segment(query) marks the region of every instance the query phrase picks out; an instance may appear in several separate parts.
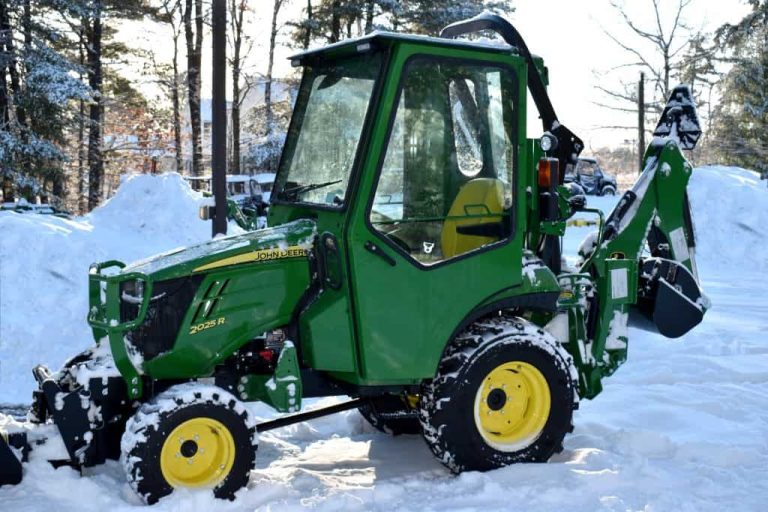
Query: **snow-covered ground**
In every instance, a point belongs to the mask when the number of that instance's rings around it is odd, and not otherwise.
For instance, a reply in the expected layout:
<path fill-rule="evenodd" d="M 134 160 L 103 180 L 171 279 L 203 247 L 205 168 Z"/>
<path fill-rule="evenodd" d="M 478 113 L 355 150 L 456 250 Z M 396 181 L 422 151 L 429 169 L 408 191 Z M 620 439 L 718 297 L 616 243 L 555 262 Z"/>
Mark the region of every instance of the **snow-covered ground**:
<path fill-rule="evenodd" d="M 690 189 L 698 238 L 698 264 L 704 287 L 713 304 L 700 327 L 676 341 L 631 328 L 629 361 L 605 383 L 605 391 L 593 401 L 583 401 L 575 416 L 575 431 L 566 438 L 565 451 L 546 464 L 518 465 L 487 473 L 466 473 L 454 478 L 436 461 L 419 436 L 391 438 L 370 429 L 355 411 L 263 433 L 251 482 L 234 503 L 216 501 L 206 492 L 178 492 L 151 508 L 158 510 L 287 511 L 307 508 L 328 511 L 383 510 L 468 510 L 675 511 L 765 511 L 768 500 L 768 334 L 768 298 L 765 293 L 768 257 L 768 188 L 749 172 L 721 167 L 696 169 Z M 54 363 L 88 343 L 84 323 L 85 270 L 91 260 L 135 257 L 207 237 L 208 224 L 195 227 L 194 196 L 186 197 L 175 213 L 167 203 L 144 206 L 139 191 L 118 210 L 122 190 L 110 204 L 86 218 L 67 222 L 39 217 L 25 219 L 0 214 L 1 310 L 0 351 L 0 403 L 24 401 L 31 387 L 27 369 L 40 360 Z M 135 509 L 140 503 L 127 486 L 120 466 L 114 463 L 90 470 L 84 479 L 68 468 L 53 469 L 45 461 L 45 452 L 37 450 L 20 486 L 0 489 L 0 509 L 18 512 L 45 510 L 91 512 Z M 570 228 L 565 247 L 573 248 L 592 228 Z M 162 219 L 158 228 L 142 227 L 150 209 Z M 617 199 L 590 197 L 590 202 L 608 210 Z M 176 178 L 167 177 L 135 187 L 148 189 L 159 183 L 172 184 Z M 263 419 L 273 415 L 266 407 L 254 405 L 254 412 Z M 313 400 L 312 406 L 326 405 L 338 399 Z"/>

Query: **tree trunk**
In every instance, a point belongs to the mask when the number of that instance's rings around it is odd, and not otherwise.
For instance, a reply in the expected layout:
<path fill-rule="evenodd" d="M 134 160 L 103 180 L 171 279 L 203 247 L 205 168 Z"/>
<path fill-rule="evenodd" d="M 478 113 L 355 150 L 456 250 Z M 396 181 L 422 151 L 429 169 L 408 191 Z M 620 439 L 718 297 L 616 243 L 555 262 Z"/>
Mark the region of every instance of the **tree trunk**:
<path fill-rule="evenodd" d="M 9 120 L 9 114 L 8 109 L 9 105 L 8 100 L 8 88 L 6 80 L 6 70 L 5 66 L 0 66 L 0 123 L 2 123 L 4 131 Z"/>
<path fill-rule="evenodd" d="M 172 98 L 173 122 L 175 157 L 175 168 L 177 173 L 182 173 L 183 169 L 182 155 L 181 132 L 179 82 L 178 55 L 178 42 L 179 34 L 174 26 L 173 43 L 173 54 L 172 59 L 173 79 L 171 93 Z"/>
<path fill-rule="evenodd" d="M 311 41 L 312 31 L 313 17 L 312 0 L 307 0 L 307 24 L 303 42 L 303 49 L 306 50 L 308 49 Z"/>
<path fill-rule="evenodd" d="M 646 149 L 645 144 L 645 110 L 644 87 L 645 74 L 641 71 L 638 87 L 638 155 L 639 159 L 638 174 L 643 172 L 644 157 L 644 153 Z"/>
<path fill-rule="evenodd" d="M 365 22 L 365 26 L 364 30 L 365 34 L 371 33 L 373 29 L 374 9 L 374 0 L 366 0 Z"/>
<path fill-rule="evenodd" d="M 231 174 L 240 174 L 240 116 L 241 94 L 240 87 L 242 34 L 244 9 L 238 7 L 236 0 L 232 0 L 230 7 L 232 19 L 233 35 L 232 81 L 232 93 L 231 126 L 232 139 L 230 169 Z"/>
<path fill-rule="evenodd" d="M 77 148 L 78 160 L 77 174 L 78 178 L 78 209 L 80 214 L 85 214 L 88 209 L 87 197 L 88 195 L 88 185 L 87 174 L 85 170 L 85 164 L 86 156 L 84 136 L 85 130 L 85 101 L 80 99 L 79 104 Z M 85 63 L 85 56 L 84 39 L 85 35 L 84 30 L 86 23 L 86 19 L 81 19 L 81 27 L 79 35 L 79 59 L 80 69 L 84 69 Z M 82 72 L 79 79 L 83 79 Z"/>
<path fill-rule="evenodd" d="M 10 78 L 11 95 L 8 99 L 9 109 L 15 105 L 16 116 L 16 120 L 20 128 L 22 139 L 26 136 L 24 129 L 26 126 L 26 114 L 25 110 L 18 100 L 21 93 L 21 89 L 19 75 L 17 66 L 18 62 L 18 56 L 15 49 L 14 44 L 13 28 L 11 27 L 9 14 L 5 5 L 0 10 L 0 30 L 4 36 L 5 50 L 7 57 L 7 67 Z"/>
<path fill-rule="evenodd" d="M 2 59 L 0 69 L 0 120 L 4 130 L 8 129 L 6 125 L 10 122 L 10 98 L 6 76 L 6 70 L 5 59 Z M 0 26 L 5 27 L 6 25 L 7 14 L 5 2 L 0 2 Z M 5 54 L 5 38 L 11 34 L 3 31 L 0 37 L 0 54 Z"/>
<path fill-rule="evenodd" d="M 102 89 L 102 82 L 101 41 L 102 33 L 101 14 L 102 4 L 101 0 L 94 0 L 92 27 L 88 34 L 87 55 L 89 78 L 89 84 L 93 94 L 93 99 L 90 105 L 89 119 L 88 166 L 89 185 L 88 200 L 88 206 L 91 211 L 98 206 L 102 197 L 104 170 L 102 147 L 102 135 L 101 128 L 103 108 Z"/>
<path fill-rule="evenodd" d="M 331 33 L 329 42 L 332 43 L 338 42 L 340 40 L 341 30 L 341 22 L 339 13 L 340 5 L 340 0 L 333 0 L 331 7 L 332 11 L 331 26 Z"/>
<path fill-rule="evenodd" d="M 266 78 L 264 98 L 266 115 L 266 123 L 265 132 L 267 136 L 271 133 L 273 124 L 272 97 L 272 79 L 275 45 L 277 30 L 277 19 L 283 0 L 274 0 L 273 12 L 271 26 L 268 66 Z"/>
<path fill-rule="evenodd" d="M 201 54 L 203 33 L 202 0 L 190 0 L 186 0 L 186 9 L 184 15 L 184 20 L 187 56 L 187 79 L 189 108 L 192 133 L 192 176 L 198 176 L 202 175 L 202 152 L 201 129 L 200 94 L 201 84 Z M 194 9 L 195 20 L 194 29 L 192 23 L 192 13 Z"/>

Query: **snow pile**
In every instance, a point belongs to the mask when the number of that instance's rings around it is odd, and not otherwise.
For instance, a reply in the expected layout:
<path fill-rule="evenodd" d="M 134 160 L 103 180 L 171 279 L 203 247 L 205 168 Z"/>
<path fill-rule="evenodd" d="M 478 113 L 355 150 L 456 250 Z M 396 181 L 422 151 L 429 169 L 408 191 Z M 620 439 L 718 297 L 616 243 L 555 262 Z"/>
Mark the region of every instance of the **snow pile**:
<path fill-rule="evenodd" d="M 210 223 L 197 219 L 198 207 L 209 202 L 199 193 L 193 191 L 180 175 L 174 173 L 162 175 L 136 175 L 126 177 L 114 197 L 88 215 L 69 220 L 49 215 L 37 215 L 0 212 L 0 403 L 29 403 L 34 383 L 30 370 L 38 363 L 48 364 L 54 371 L 69 357 L 92 345 L 92 335 L 86 321 L 88 296 L 87 289 L 88 266 L 93 262 L 116 259 L 128 262 L 177 247 L 210 239 Z"/>
<path fill-rule="evenodd" d="M 741 266 L 754 270 L 768 271 L 768 188 L 765 181 L 761 181 L 757 173 L 735 167 L 709 166 L 695 169 L 689 185 L 689 192 L 697 241 L 696 258 L 701 270 L 716 273 L 730 272 L 735 266 Z"/>

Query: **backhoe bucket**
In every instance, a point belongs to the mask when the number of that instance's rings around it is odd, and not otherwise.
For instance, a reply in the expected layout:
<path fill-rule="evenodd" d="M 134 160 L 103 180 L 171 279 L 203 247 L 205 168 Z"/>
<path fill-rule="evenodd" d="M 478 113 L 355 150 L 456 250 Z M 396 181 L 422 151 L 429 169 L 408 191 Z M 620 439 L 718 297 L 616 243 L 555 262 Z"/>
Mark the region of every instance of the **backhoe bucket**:
<path fill-rule="evenodd" d="M 699 287 L 694 277 L 686 267 L 678 262 L 662 258 L 648 258 L 641 261 L 638 297 L 636 308 L 646 318 L 652 322 L 650 330 L 656 330 L 661 334 L 670 338 L 678 338 L 700 323 L 708 305 L 708 300 Z M 650 326 L 646 323 L 632 322 L 637 327 L 648 329 Z"/>
<path fill-rule="evenodd" d="M 21 482 L 22 478 L 22 462 L 8 442 L 13 442 L 9 437 L 7 433 L 0 431 L 0 486 L 5 485 L 15 485 Z"/>

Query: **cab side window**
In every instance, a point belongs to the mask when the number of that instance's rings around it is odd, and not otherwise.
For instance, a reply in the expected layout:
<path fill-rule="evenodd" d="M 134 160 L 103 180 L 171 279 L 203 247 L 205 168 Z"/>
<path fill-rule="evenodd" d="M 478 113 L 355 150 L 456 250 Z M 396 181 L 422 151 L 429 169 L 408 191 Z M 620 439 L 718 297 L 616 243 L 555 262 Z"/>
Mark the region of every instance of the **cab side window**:
<path fill-rule="evenodd" d="M 459 61 L 418 58 L 410 61 L 407 67 L 369 218 L 371 225 L 411 257 L 423 264 L 434 264 L 504 240 L 511 235 L 515 164 L 516 116 L 515 105 L 516 81 L 512 71 L 502 67 L 464 63 Z"/>

